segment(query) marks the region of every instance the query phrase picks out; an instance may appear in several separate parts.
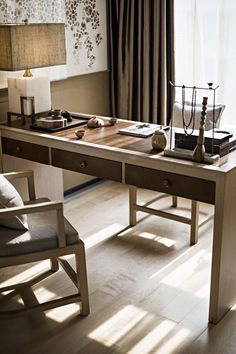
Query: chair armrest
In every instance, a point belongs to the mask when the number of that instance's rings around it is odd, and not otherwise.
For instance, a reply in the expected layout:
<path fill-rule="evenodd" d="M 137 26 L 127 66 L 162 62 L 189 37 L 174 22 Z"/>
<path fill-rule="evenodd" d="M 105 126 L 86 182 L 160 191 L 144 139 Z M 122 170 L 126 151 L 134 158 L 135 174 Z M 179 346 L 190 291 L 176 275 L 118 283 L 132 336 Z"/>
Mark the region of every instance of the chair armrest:
<path fill-rule="evenodd" d="M 57 215 L 57 223 L 58 239 L 58 243 L 60 248 L 66 246 L 65 233 L 64 221 L 63 208 L 63 203 L 61 202 L 54 201 L 50 201 L 48 202 L 38 203 L 31 205 L 19 207 L 13 207 L 2 209 L 0 209 L 0 218 L 3 217 L 11 217 L 20 215 L 25 214 L 29 214 L 38 212 L 42 212 L 55 210 Z"/>
<path fill-rule="evenodd" d="M 29 198 L 31 200 L 35 200 L 36 198 L 35 190 L 34 177 L 33 171 L 29 170 L 27 171 L 12 172 L 6 173 L 2 173 L 2 174 L 7 180 L 12 181 L 19 178 L 27 178 L 27 182 Z"/>

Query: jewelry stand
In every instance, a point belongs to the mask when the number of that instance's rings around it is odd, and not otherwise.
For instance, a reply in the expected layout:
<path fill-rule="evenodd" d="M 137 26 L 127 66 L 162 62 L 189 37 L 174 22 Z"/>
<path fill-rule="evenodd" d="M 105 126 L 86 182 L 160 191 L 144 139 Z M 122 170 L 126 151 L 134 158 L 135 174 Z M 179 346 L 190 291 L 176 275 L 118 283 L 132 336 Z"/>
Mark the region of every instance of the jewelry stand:
<path fill-rule="evenodd" d="M 51 111 L 47 111 L 43 112 L 35 113 L 35 100 L 34 96 L 24 97 L 26 96 L 20 96 L 20 103 L 21 113 L 7 112 L 7 116 L 8 124 L 11 124 L 11 120 L 12 116 L 14 116 L 18 118 L 21 118 L 22 125 L 25 125 L 26 121 L 26 118 L 30 118 L 31 120 L 31 124 L 33 124 L 36 122 L 36 118 L 42 116 L 44 116 L 48 114 L 51 114 Z M 25 114 L 24 111 L 24 102 L 26 101 L 30 101 L 31 105 L 31 112 L 33 112 L 29 115 Z"/>
<path fill-rule="evenodd" d="M 170 126 L 170 145 L 169 149 L 164 150 L 164 155 L 167 156 L 180 158 L 194 161 L 199 162 L 212 163 L 216 162 L 219 158 L 219 154 L 214 154 L 214 139 L 215 117 L 215 92 L 219 86 L 213 88 L 213 84 L 209 83 L 207 88 L 203 87 L 174 85 L 171 81 L 170 85 L 175 88 L 182 88 L 182 96 L 183 100 L 185 99 L 184 92 L 185 88 L 193 90 L 192 101 L 192 105 L 190 121 L 186 124 L 184 113 L 184 101 L 183 103 L 182 112 L 183 124 L 183 128 L 186 135 L 192 135 L 194 131 L 195 123 L 195 116 L 196 94 L 196 90 L 208 90 L 213 91 L 213 121 L 212 138 L 211 153 L 205 153 L 204 140 L 204 129 L 205 119 L 207 107 L 207 97 L 203 97 L 203 108 L 201 118 L 201 124 L 199 128 L 199 135 L 196 147 L 195 147 L 194 151 L 182 148 L 172 148 L 173 132 L 172 119 Z M 189 134 L 188 129 L 192 123 L 191 131 Z"/>

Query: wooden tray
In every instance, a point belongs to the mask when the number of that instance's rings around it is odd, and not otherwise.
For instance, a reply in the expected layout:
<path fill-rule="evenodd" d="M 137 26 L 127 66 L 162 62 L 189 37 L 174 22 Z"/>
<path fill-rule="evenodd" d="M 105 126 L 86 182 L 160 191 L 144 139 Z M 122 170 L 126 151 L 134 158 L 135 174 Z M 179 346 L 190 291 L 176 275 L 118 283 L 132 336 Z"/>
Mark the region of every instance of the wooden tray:
<path fill-rule="evenodd" d="M 67 122 L 67 125 L 62 127 L 54 128 L 49 128 L 38 126 L 37 127 L 37 123 L 30 125 L 30 129 L 40 131 L 49 132 L 47 133 L 52 133 L 65 130 L 68 129 L 86 124 L 87 124 L 88 119 L 84 118 L 75 118 L 73 117 L 71 122 Z"/>

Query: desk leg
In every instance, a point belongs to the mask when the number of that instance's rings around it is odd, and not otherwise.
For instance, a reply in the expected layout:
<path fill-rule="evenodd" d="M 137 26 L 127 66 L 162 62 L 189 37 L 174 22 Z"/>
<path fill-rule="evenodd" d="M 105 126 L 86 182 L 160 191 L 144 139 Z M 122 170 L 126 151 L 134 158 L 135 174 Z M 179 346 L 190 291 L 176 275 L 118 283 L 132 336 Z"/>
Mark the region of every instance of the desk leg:
<path fill-rule="evenodd" d="M 235 170 L 225 175 L 221 175 L 217 178 L 216 187 L 215 213 L 214 222 L 213 247 L 212 262 L 211 289 L 210 298 L 210 305 L 209 318 L 210 322 L 217 323 L 236 302 L 236 172 Z"/>
<path fill-rule="evenodd" d="M 192 245 L 197 244 L 198 240 L 199 218 L 199 202 L 192 200 L 191 203 L 191 223 L 190 228 L 191 226 L 190 233 L 190 245 Z"/>
<path fill-rule="evenodd" d="M 132 226 L 136 225 L 137 221 L 137 213 L 136 209 L 137 199 L 137 188 L 133 186 L 129 186 L 129 225 Z"/>

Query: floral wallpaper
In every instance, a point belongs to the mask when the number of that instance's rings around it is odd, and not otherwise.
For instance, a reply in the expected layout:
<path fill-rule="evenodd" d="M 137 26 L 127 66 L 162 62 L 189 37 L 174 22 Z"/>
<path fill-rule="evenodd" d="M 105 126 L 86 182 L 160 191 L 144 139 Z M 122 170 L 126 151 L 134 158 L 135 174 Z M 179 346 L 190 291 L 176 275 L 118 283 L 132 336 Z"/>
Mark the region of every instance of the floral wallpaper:
<path fill-rule="evenodd" d="M 92 68 L 96 59 L 95 49 L 96 45 L 98 47 L 103 40 L 103 36 L 100 30 L 100 14 L 97 8 L 96 0 L 81 0 L 77 1 L 71 0 L 66 0 L 65 4 L 66 8 L 66 26 L 73 32 L 74 40 L 74 45 L 73 54 L 75 58 L 79 58 L 79 52 L 84 48 L 86 51 L 88 62 L 88 66 Z M 93 32 L 93 36 L 89 34 Z M 81 3 L 84 6 L 80 7 Z"/>
<path fill-rule="evenodd" d="M 0 23 L 20 23 L 27 19 L 29 23 L 45 22 L 65 22 L 66 32 L 67 60 L 67 65 L 59 68 L 52 67 L 46 71 L 52 79 L 57 79 L 99 71 L 107 70 L 107 44 L 106 21 L 106 0 L 13 0 L 1 0 L 0 7 Z M 0 72 L 0 87 L 2 87 L 6 81 L 6 73 Z M 47 69 L 35 69 L 42 71 Z"/>

